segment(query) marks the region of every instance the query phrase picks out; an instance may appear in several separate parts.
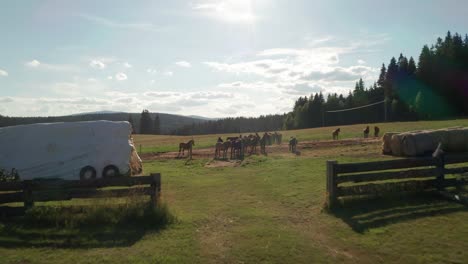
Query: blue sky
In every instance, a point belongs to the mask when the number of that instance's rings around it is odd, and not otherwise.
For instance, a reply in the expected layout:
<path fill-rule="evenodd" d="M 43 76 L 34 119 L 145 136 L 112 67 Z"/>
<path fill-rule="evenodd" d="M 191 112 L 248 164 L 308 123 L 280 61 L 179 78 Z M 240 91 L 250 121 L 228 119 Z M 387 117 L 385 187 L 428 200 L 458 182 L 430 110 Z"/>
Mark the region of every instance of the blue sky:
<path fill-rule="evenodd" d="M 437 37 L 443 37 L 448 30 L 465 34 L 468 27 L 468 1 L 382 1 L 360 0 L 351 1 L 275 0 L 115 1 L 58 1 L 4 1 L 0 10 L 0 31 L 2 35 L 0 47 L 0 114 L 17 116 L 60 115 L 105 110 L 139 112 L 143 109 L 157 112 L 214 117 L 237 116 L 250 116 L 288 112 L 297 97 L 321 91 L 326 94 L 332 92 L 347 93 L 361 76 L 368 86 L 377 78 L 380 66 L 401 53 L 417 58 L 423 45 L 434 43 Z"/>

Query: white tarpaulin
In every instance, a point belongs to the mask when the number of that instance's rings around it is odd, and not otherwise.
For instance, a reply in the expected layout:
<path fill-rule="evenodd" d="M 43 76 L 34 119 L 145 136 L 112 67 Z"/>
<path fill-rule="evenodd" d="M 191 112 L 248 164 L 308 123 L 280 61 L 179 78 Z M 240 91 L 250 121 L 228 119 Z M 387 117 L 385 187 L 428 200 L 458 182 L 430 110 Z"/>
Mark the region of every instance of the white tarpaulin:
<path fill-rule="evenodd" d="M 131 125 L 127 122 L 95 121 L 88 122 L 50 123 L 24 125 L 0 128 L 0 167 L 7 170 L 16 169 L 22 180 L 37 178 L 48 178 L 79 179 L 80 170 L 89 165 L 96 170 L 97 177 L 101 177 L 104 166 L 113 165 L 118 168 L 121 174 L 129 173 L 131 157 L 133 155 L 133 160 L 138 160 L 141 167 L 141 162 L 134 148 L 131 136 Z"/>

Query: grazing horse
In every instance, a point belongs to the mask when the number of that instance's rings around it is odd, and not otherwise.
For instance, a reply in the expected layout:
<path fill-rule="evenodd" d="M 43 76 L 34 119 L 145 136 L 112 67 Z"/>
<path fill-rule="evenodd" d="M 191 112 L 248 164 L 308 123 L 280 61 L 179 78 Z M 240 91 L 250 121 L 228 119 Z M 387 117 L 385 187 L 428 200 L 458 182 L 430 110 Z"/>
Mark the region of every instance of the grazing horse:
<path fill-rule="evenodd" d="M 379 137 L 380 129 L 378 126 L 374 126 L 374 137 Z"/>
<path fill-rule="evenodd" d="M 338 128 L 332 132 L 332 136 L 333 140 L 338 140 L 340 131 L 340 128 Z"/>
<path fill-rule="evenodd" d="M 289 151 L 294 152 L 292 153 L 296 153 L 296 147 L 298 142 L 296 138 L 295 137 L 291 137 L 289 141 Z"/>
<path fill-rule="evenodd" d="M 367 127 L 366 125 L 366 127 L 363 131 L 364 138 L 368 138 L 370 130 L 368 125 Z"/>
<path fill-rule="evenodd" d="M 188 156 L 191 160 L 192 158 L 192 146 L 196 144 L 195 143 L 193 139 L 185 143 L 180 143 L 179 146 L 179 152 L 178 157 L 180 157 L 182 151 L 182 155 L 184 155 L 184 151 L 187 150 L 188 150 Z"/>
<path fill-rule="evenodd" d="M 222 137 L 218 137 L 218 138 L 217 142 L 220 143 L 222 143 L 224 141 L 220 138 Z"/>

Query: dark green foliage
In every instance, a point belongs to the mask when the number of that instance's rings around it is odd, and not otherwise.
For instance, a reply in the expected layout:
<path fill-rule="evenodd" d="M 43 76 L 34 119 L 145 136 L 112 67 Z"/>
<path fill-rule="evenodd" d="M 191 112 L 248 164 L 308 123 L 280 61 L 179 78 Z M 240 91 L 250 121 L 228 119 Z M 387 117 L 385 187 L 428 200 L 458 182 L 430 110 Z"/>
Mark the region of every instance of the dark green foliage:
<path fill-rule="evenodd" d="M 156 114 L 154 119 L 153 130 L 153 134 L 158 135 L 162 134 L 161 133 L 160 124 L 159 114 Z"/>
<path fill-rule="evenodd" d="M 461 117 L 468 115 L 468 34 L 464 39 L 457 33 L 453 36 L 449 31 L 444 39 L 438 38 L 435 45 L 430 48 L 427 44 L 422 48 L 417 65 L 412 56 L 409 60 L 403 54 L 399 55 L 398 60 L 393 57 L 387 67 L 383 64 L 377 81 L 366 90 L 362 79 L 356 82 L 354 91 L 346 96 L 334 94 L 329 94 L 327 100 L 310 107 L 311 101 L 317 102 L 314 95 L 309 98 L 301 97 L 296 101 L 293 112 L 286 116 L 284 126 L 287 129 L 313 127 L 321 126 L 319 122 L 310 121 L 323 116 L 323 111 L 340 110 L 362 106 L 387 99 L 386 107 L 381 104 L 357 111 L 333 113 L 326 113 L 323 125 L 332 125 L 379 122 L 385 121 L 385 110 L 387 114 L 387 121 L 405 121 L 421 119 L 435 119 Z"/>
<path fill-rule="evenodd" d="M 149 112 L 149 111 L 145 109 L 145 110 L 142 111 L 140 119 L 140 134 L 152 134 L 153 130 L 153 121 Z"/>
<path fill-rule="evenodd" d="M 176 135 L 198 135 L 205 134 L 228 133 L 240 133 L 264 131 L 270 131 L 281 130 L 288 116 L 284 115 L 269 115 L 263 116 L 253 118 L 240 117 L 234 118 L 227 118 L 216 120 L 211 120 L 201 123 L 193 123 L 174 130 L 170 133 Z"/>
<path fill-rule="evenodd" d="M 19 176 L 16 170 L 8 171 L 1 168 L 0 169 L 0 182 L 16 181 L 19 180 Z"/>
<path fill-rule="evenodd" d="M 0 115 L 0 127 L 28 124 L 39 123 L 67 122 L 90 121 L 102 120 L 115 121 L 133 121 L 133 131 L 136 135 L 140 133 L 140 119 L 141 113 L 93 113 L 91 114 L 87 114 L 63 116 L 35 117 L 12 117 Z M 205 122 L 206 120 L 200 118 L 175 115 L 162 113 L 158 113 L 160 124 L 160 134 L 167 134 L 171 131 L 188 124 Z M 154 118 L 155 114 L 153 112 L 150 117 Z"/>

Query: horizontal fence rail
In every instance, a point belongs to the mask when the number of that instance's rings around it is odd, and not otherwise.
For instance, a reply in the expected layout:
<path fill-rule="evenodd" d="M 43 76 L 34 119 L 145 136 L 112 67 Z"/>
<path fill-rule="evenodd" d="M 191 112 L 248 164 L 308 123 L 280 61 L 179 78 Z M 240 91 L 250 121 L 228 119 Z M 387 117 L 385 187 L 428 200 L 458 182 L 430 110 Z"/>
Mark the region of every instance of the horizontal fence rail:
<path fill-rule="evenodd" d="M 340 164 L 336 161 L 327 161 L 327 179 L 326 183 L 327 197 L 327 204 L 329 208 L 334 207 L 338 198 L 343 197 L 357 195 L 379 195 L 391 192 L 407 192 L 435 189 L 445 197 L 452 195 L 444 190 L 448 187 L 460 187 L 467 184 L 466 178 L 457 179 L 453 178 L 446 179 L 444 175 L 468 173 L 468 166 L 452 168 L 445 168 L 445 165 L 454 164 L 468 163 L 468 154 L 453 155 L 438 157 L 413 158 L 370 162 Z M 452 200 L 461 201 L 465 200 L 455 195 Z"/>
<path fill-rule="evenodd" d="M 23 202 L 26 208 L 33 206 L 35 201 L 52 201 L 69 200 L 75 198 L 91 198 L 122 197 L 136 195 L 149 195 L 153 204 L 158 205 L 161 192 L 161 175 L 158 173 L 147 176 L 104 178 L 84 180 L 65 180 L 57 179 L 29 180 L 14 182 L 8 182 L 0 183 L 0 204 L 16 202 Z M 128 188 L 114 189 L 106 190 L 105 187 L 130 187 Z"/>

